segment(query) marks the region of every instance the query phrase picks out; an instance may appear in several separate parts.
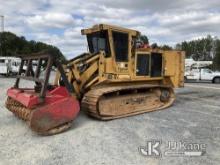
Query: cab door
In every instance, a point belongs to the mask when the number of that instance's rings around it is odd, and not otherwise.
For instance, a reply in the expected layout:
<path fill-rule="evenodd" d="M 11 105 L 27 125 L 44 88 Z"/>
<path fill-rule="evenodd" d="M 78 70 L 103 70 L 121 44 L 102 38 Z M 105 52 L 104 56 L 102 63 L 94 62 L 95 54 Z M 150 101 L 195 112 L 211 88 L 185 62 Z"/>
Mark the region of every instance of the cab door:
<path fill-rule="evenodd" d="M 123 75 L 127 75 L 129 79 L 129 65 L 131 48 L 130 43 L 130 37 L 129 33 L 113 30 L 112 31 L 112 48 L 114 56 L 114 60 L 116 65 L 116 70 L 117 74 Z"/>

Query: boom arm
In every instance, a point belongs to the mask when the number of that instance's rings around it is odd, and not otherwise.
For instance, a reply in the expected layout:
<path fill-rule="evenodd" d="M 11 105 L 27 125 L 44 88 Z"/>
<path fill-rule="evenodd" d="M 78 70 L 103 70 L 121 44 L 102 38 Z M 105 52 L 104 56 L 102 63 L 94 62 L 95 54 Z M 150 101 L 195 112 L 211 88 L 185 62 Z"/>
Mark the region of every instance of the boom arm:
<path fill-rule="evenodd" d="M 98 84 L 99 80 L 99 70 L 101 69 L 99 66 L 100 63 L 100 66 L 102 62 L 101 57 L 103 56 L 103 52 L 100 52 L 100 53 L 93 55 L 95 54 L 84 54 L 73 59 L 69 61 L 69 63 L 65 66 L 64 67 L 64 71 L 65 69 L 68 80 L 73 86 L 75 93 L 78 98 L 81 98 L 83 94 L 86 91 L 93 85 Z M 62 83 L 60 75 L 60 72 L 58 72 L 56 76 L 55 83 L 57 85 L 63 85 L 60 83 Z"/>

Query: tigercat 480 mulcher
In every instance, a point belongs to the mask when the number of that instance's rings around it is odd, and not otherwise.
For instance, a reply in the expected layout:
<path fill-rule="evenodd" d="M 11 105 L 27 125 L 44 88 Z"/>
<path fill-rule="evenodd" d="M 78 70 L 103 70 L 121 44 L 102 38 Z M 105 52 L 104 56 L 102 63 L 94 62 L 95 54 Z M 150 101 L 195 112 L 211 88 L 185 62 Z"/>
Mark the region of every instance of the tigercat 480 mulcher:
<path fill-rule="evenodd" d="M 71 126 L 71 122 L 75 119 L 80 109 L 84 110 L 90 115 L 102 120 L 107 120 L 130 116 L 152 111 L 163 109 L 170 106 L 175 101 L 175 96 L 173 88 L 184 86 L 184 52 L 178 51 L 164 51 L 154 48 L 137 46 L 137 41 L 140 35 L 139 31 L 104 24 L 100 24 L 88 29 L 82 29 L 82 34 L 87 36 L 89 52 L 78 56 L 73 59 L 69 60 L 67 64 L 63 65 L 51 54 L 46 53 L 42 53 L 25 56 L 23 56 L 19 72 L 14 86 L 7 91 L 8 97 L 6 103 L 6 107 L 17 116 L 26 121 L 30 125 L 31 129 L 41 134 L 49 135 L 58 133 L 67 129 Z M 20 79 L 30 80 L 35 84 L 33 88 L 21 88 Z M 51 70 L 55 66 L 57 69 L 55 84 L 48 84 Z M 33 62 L 38 65 L 33 67 Z"/>

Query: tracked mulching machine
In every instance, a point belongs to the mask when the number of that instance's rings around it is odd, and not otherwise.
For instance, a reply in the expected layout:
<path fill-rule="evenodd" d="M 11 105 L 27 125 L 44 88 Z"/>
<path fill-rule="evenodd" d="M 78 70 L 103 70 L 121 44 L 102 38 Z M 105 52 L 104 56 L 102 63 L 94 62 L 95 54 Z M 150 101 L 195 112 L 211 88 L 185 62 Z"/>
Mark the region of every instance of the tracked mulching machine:
<path fill-rule="evenodd" d="M 89 52 L 78 56 L 68 61 L 67 65 L 62 65 L 53 55 L 47 54 L 36 54 L 23 57 L 19 72 L 14 87 L 10 88 L 7 93 L 8 97 L 5 106 L 17 116 L 28 122 L 32 130 L 42 134 L 53 134 L 61 132 L 67 129 L 71 126 L 71 122 L 76 118 L 80 108 L 92 116 L 102 120 L 107 120 L 135 115 L 147 112 L 163 109 L 171 105 L 175 101 L 174 87 L 182 87 L 184 84 L 184 52 L 178 51 L 163 51 L 156 48 L 143 48 L 136 44 L 140 34 L 138 31 L 105 24 L 98 24 L 89 29 L 83 29 L 82 34 L 87 36 Z M 32 88 L 21 88 L 19 85 L 20 79 L 32 80 L 36 85 Z M 48 84 L 51 69 L 55 66 L 57 70 L 54 84 Z M 34 68 L 32 64 L 36 60 L 38 65 Z M 46 67 L 45 71 L 41 70 Z"/>

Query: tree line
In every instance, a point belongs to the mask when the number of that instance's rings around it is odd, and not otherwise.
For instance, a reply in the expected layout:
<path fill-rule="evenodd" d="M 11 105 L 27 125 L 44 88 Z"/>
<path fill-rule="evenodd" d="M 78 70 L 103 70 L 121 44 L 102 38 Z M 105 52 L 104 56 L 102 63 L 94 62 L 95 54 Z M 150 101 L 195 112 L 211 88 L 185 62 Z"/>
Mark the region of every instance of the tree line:
<path fill-rule="evenodd" d="M 220 70 L 220 39 L 217 38 L 219 37 L 212 37 L 211 35 L 207 35 L 206 37 L 189 41 L 184 41 L 180 43 L 179 43 L 174 47 L 178 50 L 182 50 L 185 51 L 186 55 L 186 58 L 193 58 L 194 60 L 209 61 L 213 61 L 213 65 L 209 67 L 211 67 L 215 70 Z"/>
<path fill-rule="evenodd" d="M 10 32 L 1 32 L 0 35 L 0 56 L 15 56 L 26 55 L 39 52 L 47 52 L 53 54 L 55 57 L 56 58 L 60 59 L 62 62 L 65 61 L 65 57 L 64 56 L 58 48 L 54 46 L 46 44 L 42 42 L 37 42 L 33 40 L 29 41 L 26 40 L 24 36 L 19 37 L 16 35 Z"/>
<path fill-rule="evenodd" d="M 171 50 L 174 49 L 170 46 L 165 44 L 163 45 L 159 45 L 156 43 L 154 43 L 150 45 L 148 37 L 145 35 L 141 35 L 139 39 L 139 40 L 145 44 L 146 44 L 152 47 L 156 47 L 163 50 Z"/>

